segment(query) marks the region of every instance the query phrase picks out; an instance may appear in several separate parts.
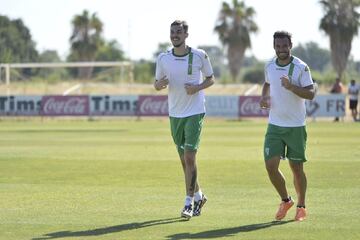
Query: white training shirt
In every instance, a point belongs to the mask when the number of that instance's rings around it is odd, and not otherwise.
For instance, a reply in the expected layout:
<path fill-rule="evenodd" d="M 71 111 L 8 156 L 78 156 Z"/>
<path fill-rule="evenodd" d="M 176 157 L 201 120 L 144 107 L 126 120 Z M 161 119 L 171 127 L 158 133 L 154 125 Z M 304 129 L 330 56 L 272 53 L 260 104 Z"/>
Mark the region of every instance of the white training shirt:
<path fill-rule="evenodd" d="M 205 113 L 205 98 L 203 90 L 200 91 L 192 95 L 187 95 L 185 88 L 186 83 L 197 85 L 202 83 L 204 78 L 203 76 L 208 77 L 213 75 L 213 70 L 208 56 L 204 50 L 190 48 L 189 53 L 182 56 L 176 56 L 173 51 L 173 49 L 165 53 L 162 53 L 158 56 L 156 66 L 156 74 L 155 78 L 159 80 L 165 76 L 168 78 L 169 82 L 168 98 L 169 112 L 169 116 L 180 118 L 191 116 L 197 114 Z"/>
<path fill-rule="evenodd" d="M 277 58 L 272 59 L 265 67 L 265 82 L 270 84 L 270 102 L 269 123 L 275 125 L 283 127 L 292 127 L 305 126 L 306 111 L 305 100 L 292 92 L 284 88 L 281 84 L 281 77 L 285 75 L 289 76 L 291 83 L 300 87 L 306 87 L 314 84 L 313 82 L 309 68 L 303 61 L 296 57 L 292 56 L 291 58 L 291 62 L 285 66 L 278 65 Z"/>
<path fill-rule="evenodd" d="M 354 84 L 356 85 L 353 85 L 349 84 L 348 89 L 349 94 L 349 98 L 350 100 L 354 100 L 356 101 L 358 100 L 358 96 L 360 89 L 360 85 Z"/>

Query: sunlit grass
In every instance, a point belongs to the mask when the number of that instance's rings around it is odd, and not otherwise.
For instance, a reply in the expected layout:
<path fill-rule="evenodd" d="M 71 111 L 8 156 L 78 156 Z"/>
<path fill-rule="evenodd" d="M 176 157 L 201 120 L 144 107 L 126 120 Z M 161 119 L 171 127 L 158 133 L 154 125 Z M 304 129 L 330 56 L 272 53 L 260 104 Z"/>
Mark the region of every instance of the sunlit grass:
<path fill-rule="evenodd" d="M 308 162 L 305 167 L 308 178 L 308 202 L 309 218 L 303 223 L 292 222 L 295 213 L 293 209 L 282 223 L 272 222 L 279 200 L 267 177 L 262 158 L 262 145 L 266 121 L 243 121 L 207 120 L 204 127 L 198 158 L 199 180 L 209 199 L 202 216 L 186 222 L 178 218 L 184 199 L 184 183 L 182 170 L 170 134 L 167 118 L 162 119 L 82 121 L 51 120 L 1 121 L 0 129 L 0 239 L 194 239 L 335 239 L 359 239 L 360 211 L 357 206 L 360 198 L 359 180 L 360 158 L 360 124 L 348 123 L 311 122 L 308 126 Z M 285 174 L 290 193 L 295 196 L 291 175 L 287 162 L 282 162 L 281 167 Z"/>

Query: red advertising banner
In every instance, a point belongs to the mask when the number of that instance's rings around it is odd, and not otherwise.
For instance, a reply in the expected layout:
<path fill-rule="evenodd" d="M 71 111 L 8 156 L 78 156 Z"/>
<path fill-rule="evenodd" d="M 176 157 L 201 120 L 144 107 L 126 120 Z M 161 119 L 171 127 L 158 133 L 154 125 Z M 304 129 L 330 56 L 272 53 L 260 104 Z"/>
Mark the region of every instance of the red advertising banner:
<path fill-rule="evenodd" d="M 138 100 L 138 104 L 137 115 L 142 116 L 167 116 L 168 114 L 168 97 L 163 95 L 140 95 Z"/>
<path fill-rule="evenodd" d="M 267 117 L 269 113 L 267 109 L 261 109 L 260 105 L 259 104 L 261 97 L 262 96 L 240 96 L 239 99 L 239 117 Z"/>
<path fill-rule="evenodd" d="M 41 103 L 41 114 L 45 116 L 89 116 L 89 96 L 43 96 Z"/>

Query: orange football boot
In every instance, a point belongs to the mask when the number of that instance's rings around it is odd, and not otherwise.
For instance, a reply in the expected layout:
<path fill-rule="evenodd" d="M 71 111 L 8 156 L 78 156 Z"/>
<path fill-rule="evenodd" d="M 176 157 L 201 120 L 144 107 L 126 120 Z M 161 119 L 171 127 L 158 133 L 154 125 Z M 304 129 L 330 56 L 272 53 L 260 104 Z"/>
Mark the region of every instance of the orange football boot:
<path fill-rule="evenodd" d="M 298 221 L 302 221 L 306 219 L 307 212 L 305 208 L 299 208 L 299 206 L 296 210 L 295 220 Z"/>
<path fill-rule="evenodd" d="M 286 202 L 282 201 L 280 205 L 277 213 L 276 214 L 275 219 L 278 220 L 282 220 L 286 215 L 288 210 L 294 205 L 294 202 L 291 198 L 290 201 Z"/>

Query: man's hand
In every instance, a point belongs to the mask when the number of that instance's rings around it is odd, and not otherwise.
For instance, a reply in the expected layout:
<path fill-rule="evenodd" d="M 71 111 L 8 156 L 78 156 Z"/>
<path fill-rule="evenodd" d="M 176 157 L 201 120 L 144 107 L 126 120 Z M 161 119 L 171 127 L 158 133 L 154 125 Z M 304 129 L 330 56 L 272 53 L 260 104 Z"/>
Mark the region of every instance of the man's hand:
<path fill-rule="evenodd" d="M 157 90 L 161 90 L 166 88 L 169 83 L 169 81 L 167 77 L 168 76 L 166 76 L 162 77 L 160 80 L 156 80 L 154 84 L 155 89 Z"/>
<path fill-rule="evenodd" d="M 292 91 L 293 85 L 291 84 L 288 76 L 285 75 L 281 77 L 281 85 L 286 89 L 290 91 Z"/>
<path fill-rule="evenodd" d="M 185 84 L 185 89 L 188 95 L 192 95 L 196 93 L 200 90 L 199 85 Z"/>
<path fill-rule="evenodd" d="M 288 76 L 285 76 L 281 77 L 281 83 L 284 88 L 290 91 L 299 97 L 310 100 L 314 99 L 315 95 L 315 92 L 314 85 L 312 84 L 306 87 L 301 87 L 291 84 Z"/>
<path fill-rule="evenodd" d="M 268 96 L 262 96 L 260 100 L 260 107 L 264 109 L 269 109 L 270 107 L 270 97 Z"/>

